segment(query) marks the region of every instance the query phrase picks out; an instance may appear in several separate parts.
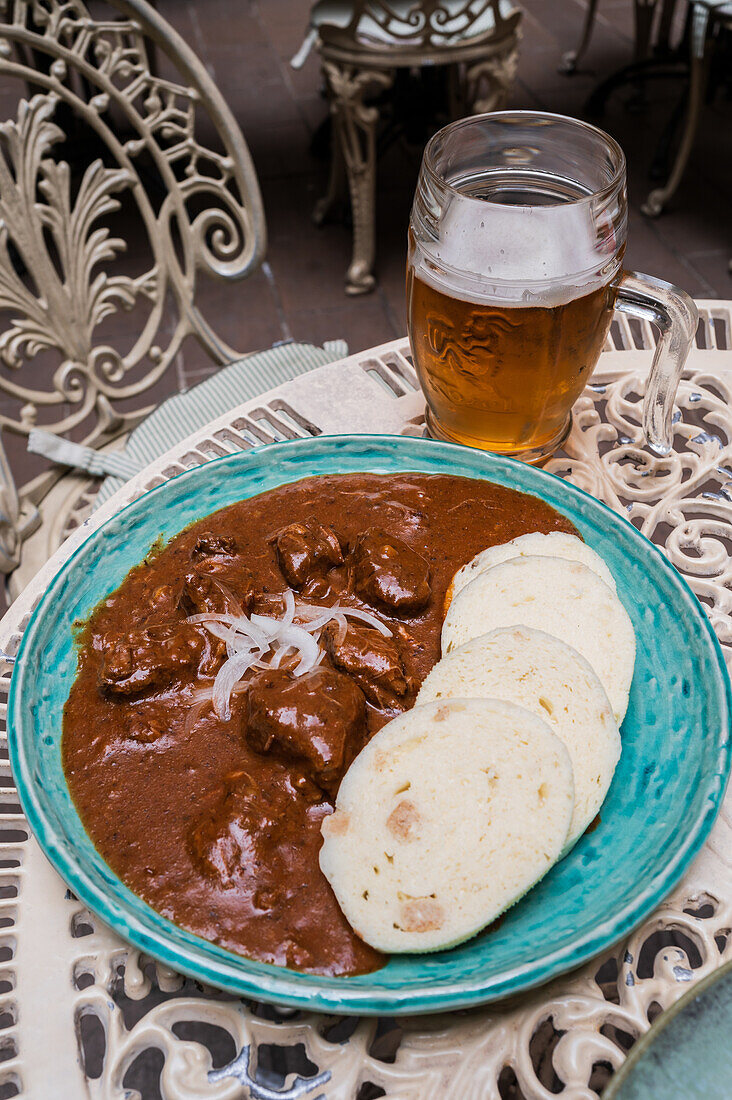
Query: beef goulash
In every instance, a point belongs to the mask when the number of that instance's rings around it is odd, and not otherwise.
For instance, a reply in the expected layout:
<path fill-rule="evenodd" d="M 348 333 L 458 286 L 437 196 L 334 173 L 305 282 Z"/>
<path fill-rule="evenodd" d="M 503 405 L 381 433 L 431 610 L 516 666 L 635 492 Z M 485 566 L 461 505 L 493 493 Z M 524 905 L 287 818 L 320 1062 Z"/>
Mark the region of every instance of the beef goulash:
<path fill-rule="evenodd" d="M 231 505 L 190 527 L 131 571 L 119 588 L 97 607 L 79 634 L 79 669 L 64 711 L 63 763 L 70 790 L 87 831 L 104 859 L 125 884 L 166 918 L 216 944 L 251 958 L 315 973 L 343 975 L 372 971 L 385 959 L 353 934 L 319 866 L 322 821 L 332 810 L 341 777 L 362 747 L 385 722 L 412 707 L 420 685 L 439 657 L 446 591 L 456 571 L 484 549 L 531 531 L 575 533 L 571 524 L 540 500 L 487 482 L 445 475 L 366 473 L 309 478 Z M 232 642 L 234 628 L 245 642 L 241 653 Z"/>

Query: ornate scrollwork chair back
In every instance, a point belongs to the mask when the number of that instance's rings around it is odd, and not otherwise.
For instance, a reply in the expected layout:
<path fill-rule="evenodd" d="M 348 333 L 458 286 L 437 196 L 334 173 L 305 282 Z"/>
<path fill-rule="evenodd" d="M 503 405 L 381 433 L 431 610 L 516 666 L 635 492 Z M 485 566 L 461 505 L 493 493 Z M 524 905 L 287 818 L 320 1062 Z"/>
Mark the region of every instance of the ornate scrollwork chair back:
<path fill-rule="evenodd" d="M 335 47 L 347 48 L 356 45 L 358 49 L 380 51 L 440 49 L 469 44 L 476 46 L 514 35 L 522 14 L 510 0 L 320 0 L 313 8 L 312 21 L 317 28 L 322 42 Z"/>
<path fill-rule="evenodd" d="M 136 424 L 149 410 L 140 406 L 172 364 L 187 337 L 194 335 L 212 359 L 221 364 L 239 356 L 206 321 L 195 300 L 202 275 L 229 282 L 246 277 L 262 260 L 266 244 L 264 215 L 255 171 L 241 131 L 204 67 L 185 43 L 145 0 L 109 0 L 92 8 L 80 0 L 3 0 L 0 4 L 0 78 L 18 97 L 16 114 L 0 126 L 0 431 L 8 444 L 7 454 L 0 443 L 0 570 L 8 575 L 18 564 L 24 539 L 41 524 L 42 501 L 60 472 L 48 469 L 20 489 L 16 486 L 8 459 L 34 427 L 100 448 Z M 121 239 L 120 228 L 135 234 L 133 241 Z"/>

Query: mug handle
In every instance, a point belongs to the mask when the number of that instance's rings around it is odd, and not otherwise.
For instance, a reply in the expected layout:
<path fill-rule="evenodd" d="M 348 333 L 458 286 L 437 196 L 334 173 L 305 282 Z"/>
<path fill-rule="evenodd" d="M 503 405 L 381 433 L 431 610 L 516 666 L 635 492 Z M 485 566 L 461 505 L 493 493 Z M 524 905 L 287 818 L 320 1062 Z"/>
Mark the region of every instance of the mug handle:
<path fill-rule="evenodd" d="M 646 385 L 643 413 L 643 430 L 648 445 L 659 455 L 667 455 L 673 447 L 672 416 L 674 400 L 683 368 L 695 336 L 698 319 L 698 311 L 693 299 L 681 289 L 660 279 L 631 271 L 625 271 L 616 285 L 615 310 L 646 321 L 656 326 L 660 334 Z"/>

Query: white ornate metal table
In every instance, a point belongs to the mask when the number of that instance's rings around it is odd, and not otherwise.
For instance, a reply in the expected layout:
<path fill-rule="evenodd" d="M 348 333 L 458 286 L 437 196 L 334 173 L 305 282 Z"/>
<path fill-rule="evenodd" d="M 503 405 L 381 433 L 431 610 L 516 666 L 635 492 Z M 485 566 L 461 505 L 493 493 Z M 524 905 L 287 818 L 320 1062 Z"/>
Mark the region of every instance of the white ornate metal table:
<path fill-rule="evenodd" d="M 652 1019 L 693 983 L 732 956 L 732 793 L 728 796 L 709 840 L 678 888 L 648 920 L 610 954 L 521 998 L 469 1012 L 394 1020 L 342 1019 L 288 1012 L 238 1000 L 165 971 L 112 935 L 68 893 L 29 835 L 15 798 L 3 731 L 0 766 L 4 790 L 0 836 L 0 1098 L 19 1094 L 32 1100 L 153 1100 L 274 1100 L 278 1097 L 335 1100 L 433 1100 L 548 1100 L 557 1095 L 573 1100 L 592 1100 Z M 660 460 L 640 445 L 640 404 L 654 339 L 650 327 L 618 318 L 592 383 L 575 407 L 573 429 L 564 451 L 548 466 L 618 509 L 666 551 L 705 605 L 729 658 L 732 650 L 732 303 L 699 302 L 701 322 L 676 403 L 674 453 Z M 320 368 L 242 406 L 188 439 L 139 474 L 91 516 L 85 494 L 69 521 L 70 537 L 8 612 L 0 627 L 2 657 L 16 653 L 23 630 L 50 577 L 93 527 L 150 488 L 193 465 L 275 439 L 340 432 L 423 433 L 423 404 L 404 339 Z M 13 661 L 1 666 L 0 693 L 6 699 Z"/>

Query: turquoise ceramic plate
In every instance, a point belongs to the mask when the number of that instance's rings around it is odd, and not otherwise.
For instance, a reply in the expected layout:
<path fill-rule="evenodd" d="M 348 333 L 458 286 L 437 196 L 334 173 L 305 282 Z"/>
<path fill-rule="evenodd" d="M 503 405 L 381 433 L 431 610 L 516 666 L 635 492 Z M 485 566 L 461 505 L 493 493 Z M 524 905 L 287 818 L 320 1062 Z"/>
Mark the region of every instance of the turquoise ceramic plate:
<path fill-rule="evenodd" d="M 56 575 L 26 630 L 12 680 L 8 721 L 12 764 L 22 803 L 36 838 L 75 894 L 124 938 L 175 969 L 235 992 L 294 1006 L 339 1012 L 419 1012 L 472 1005 L 532 987 L 580 964 L 618 939 L 639 922 L 673 887 L 708 834 L 723 794 L 730 764 L 730 687 L 719 647 L 705 614 L 687 586 L 659 552 L 622 518 L 562 480 L 516 462 L 441 443 L 393 437 L 360 436 L 293 441 L 218 460 L 187 472 L 136 501 L 97 530 Z M 598 826 L 509 914 L 499 928 L 446 953 L 392 958 L 383 970 L 359 977 L 330 978 L 305 975 L 240 958 L 178 928 L 153 911 L 119 881 L 92 846 L 72 803 L 61 767 L 62 710 L 77 668 L 72 626 L 121 582 L 158 538 L 169 539 L 187 525 L 225 505 L 308 475 L 365 470 L 444 472 L 487 480 L 538 495 L 567 516 L 610 566 L 637 633 L 638 655 L 629 709 L 623 728 L 623 753 Z"/>
<path fill-rule="evenodd" d="M 730 962 L 700 981 L 656 1020 L 650 1030 L 634 1045 L 628 1058 L 603 1092 L 604 1100 L 729 1100 L 732 1093 L 732 967 Z"/>

